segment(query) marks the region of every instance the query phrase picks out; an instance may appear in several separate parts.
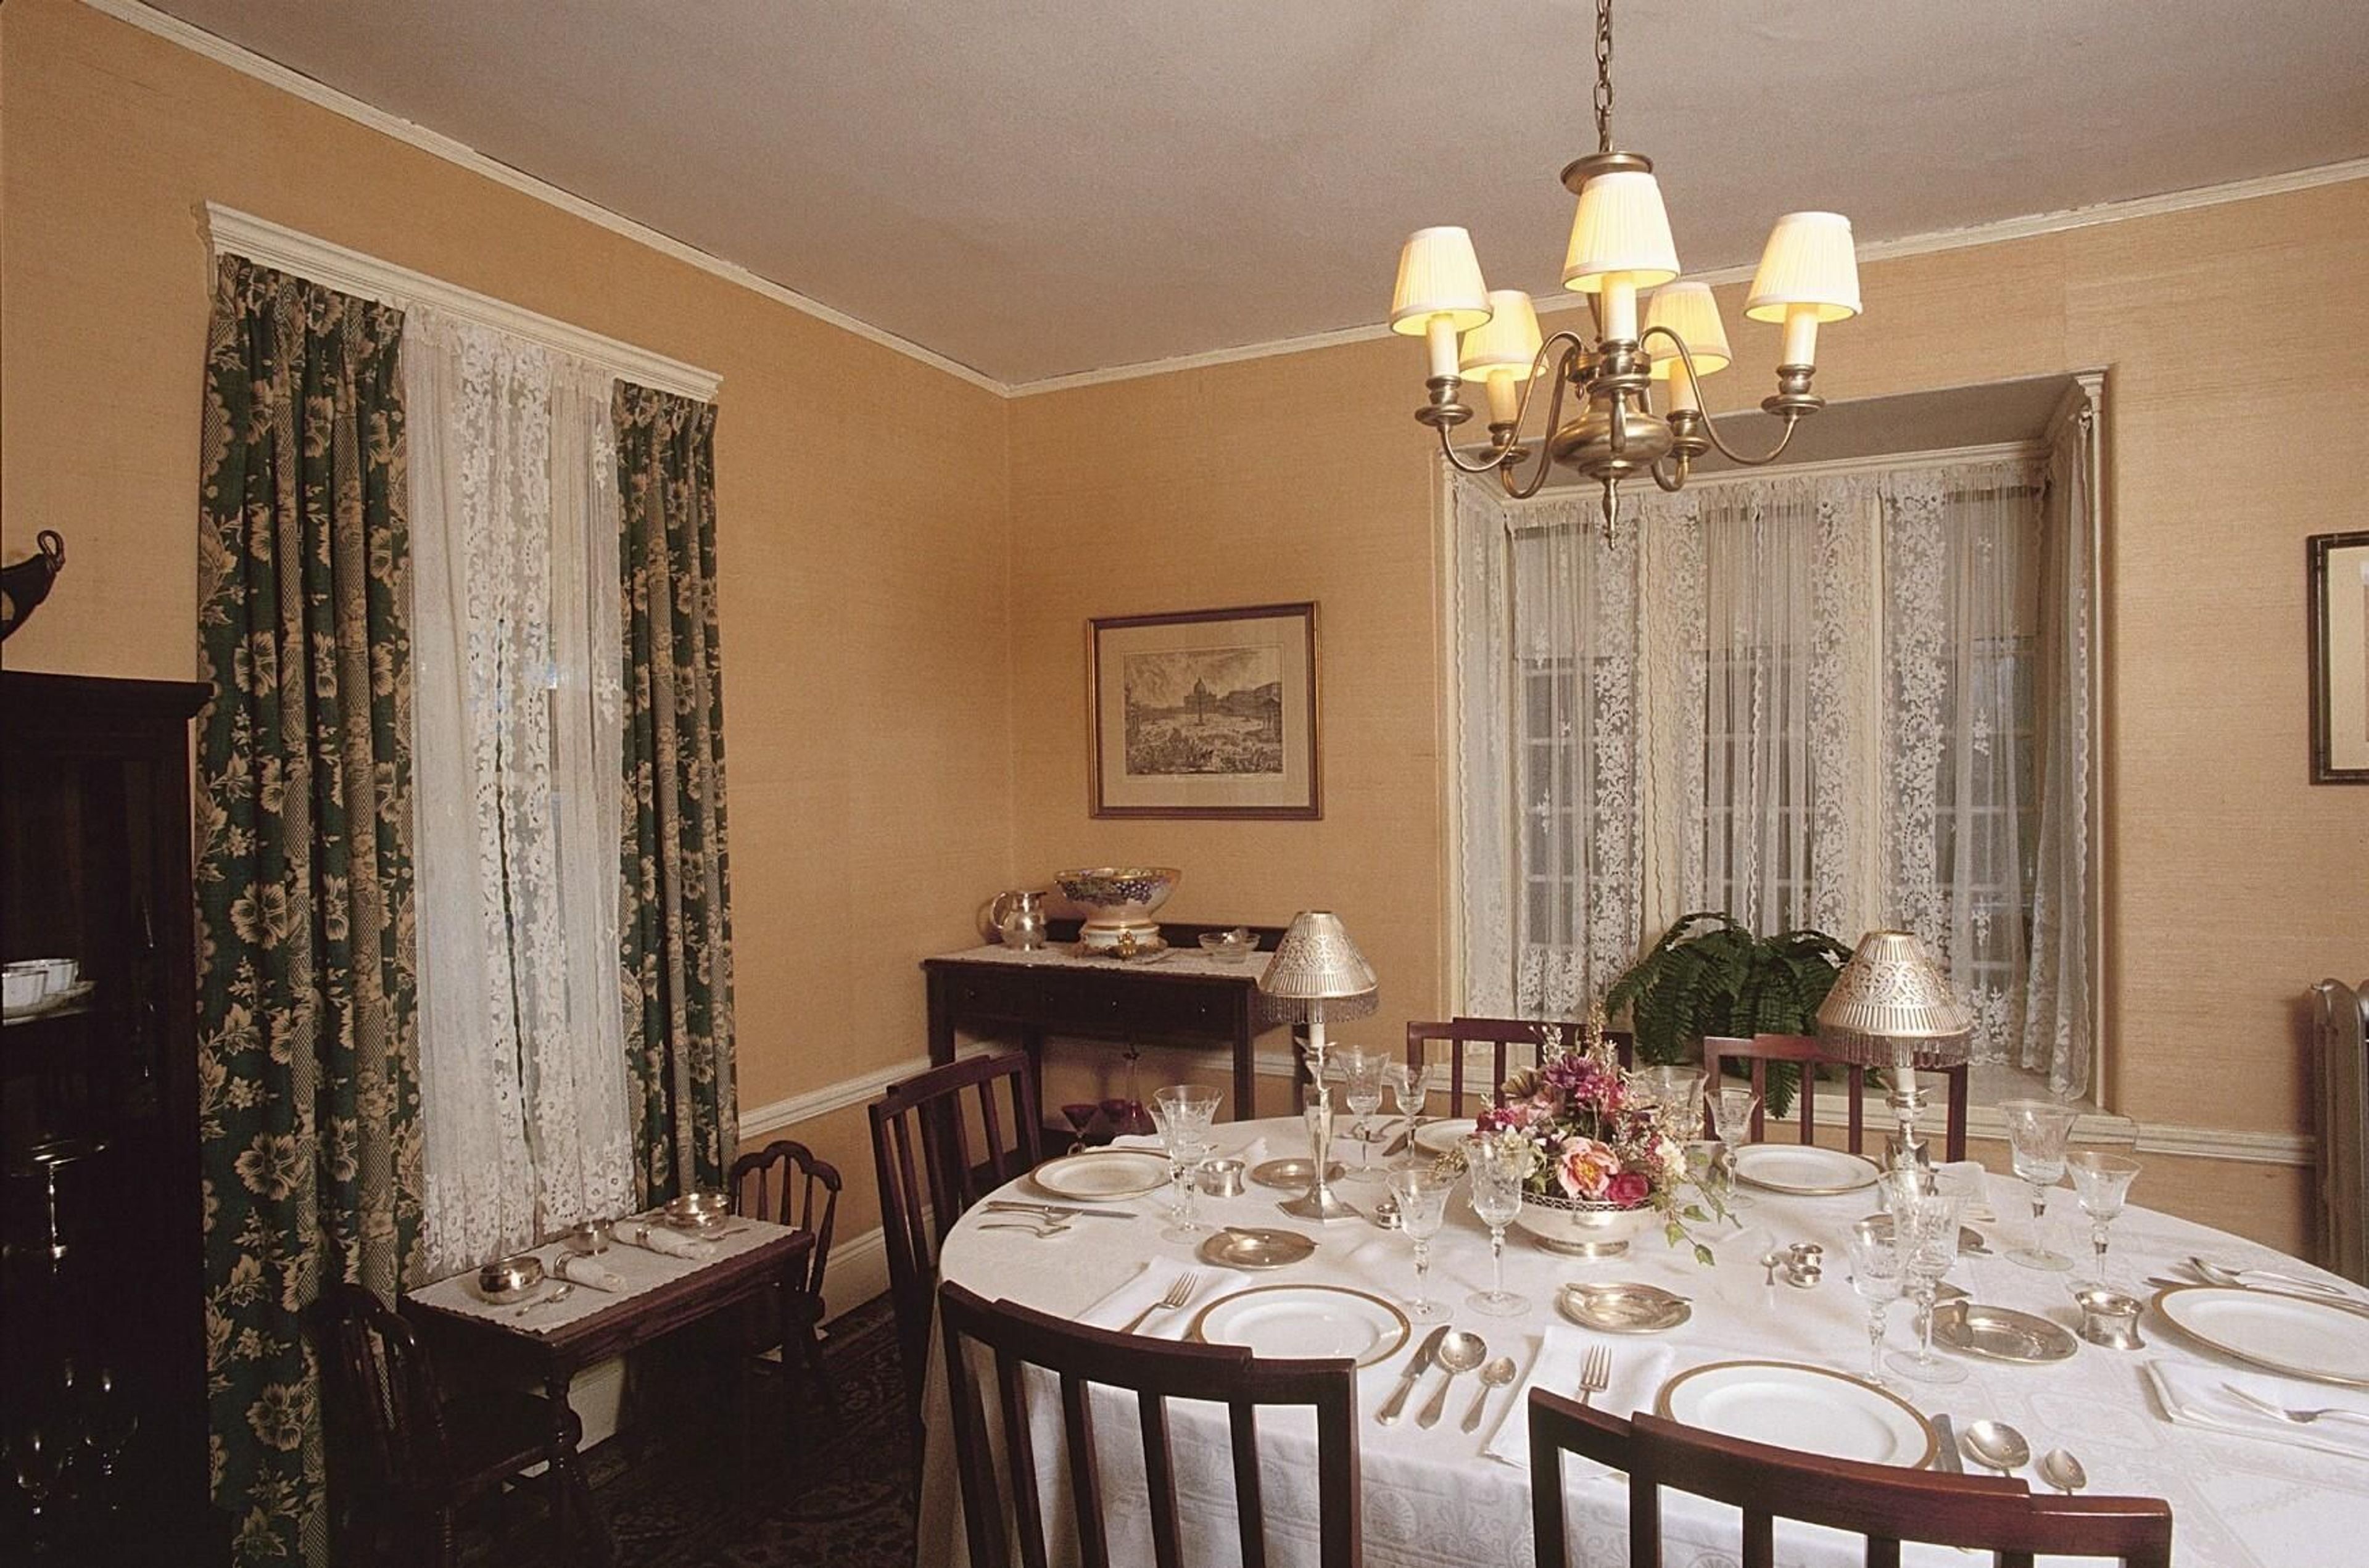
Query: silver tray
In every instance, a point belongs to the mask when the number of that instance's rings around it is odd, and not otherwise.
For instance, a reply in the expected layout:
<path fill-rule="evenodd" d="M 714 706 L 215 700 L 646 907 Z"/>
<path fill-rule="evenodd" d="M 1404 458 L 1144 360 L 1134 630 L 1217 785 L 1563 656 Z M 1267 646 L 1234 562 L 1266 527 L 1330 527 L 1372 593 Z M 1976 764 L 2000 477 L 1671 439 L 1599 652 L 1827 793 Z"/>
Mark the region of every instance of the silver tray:
<path fill-rule="evenodd" d="M 1317 1242 L 1299 1232 L 1288 1230 L 1236 1227 L 1219 1230 L 1204 1240 L 1197 1250 L 1201 1260 L 1213 1265 L 1243 1270 L 1265 1270 L 1284 1267 L 1306 1260 L 1317 1250 Z"/>
<path fill-rule="evenodd" d="M 1250 1170 L 1249 1179 L 1253 1184 L 1277 1190 L 1304 1191 L 1310 1184 L 1314 1169 L 1312 1160 L 1305 1156 L 1267 1161 Z M 1328 1183 L 1341 1179 L 1347 1170 L 1345 1164 L 1334 1161 L 1327 1169 L 1326 1179 Z"/>
<path fill-rule="evenodd" d="M 2070 1358 L 2078 1350 L 2078 1341 L 2071 1331 L 2051 1321 L 2009 1309 L 1965 1301 L 1950 1301 L 1936 1307 L 1933 1315 L 1933 1340 L 1938 1344 L 1957 1352 L 1996 1361 L 2027 1365 L 2049 1364 Z"/>
<path fill-rule="evenodd" d="M 1677 1327 L 1691 1319 L 1691 1307 L 1688 1299 L 1645 1283 L 1566 1283 L 1557 1293 L 1556 1305 L 1563 1316 L 1581 1326 L 1600 1332 L 1626 1333 L 1653 1333 Z"/>

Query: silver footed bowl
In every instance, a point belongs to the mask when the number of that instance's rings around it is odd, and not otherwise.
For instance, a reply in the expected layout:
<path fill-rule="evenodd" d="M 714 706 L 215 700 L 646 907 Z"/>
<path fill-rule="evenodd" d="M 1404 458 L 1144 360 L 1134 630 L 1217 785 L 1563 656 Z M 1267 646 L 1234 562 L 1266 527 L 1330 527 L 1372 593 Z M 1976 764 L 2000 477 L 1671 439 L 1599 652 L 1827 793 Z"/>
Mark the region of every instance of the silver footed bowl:
<path fill-rule="evenodd" d="M 695 1191 L 678 1197 L 665 1205 L 659 1212 L 663 1222 L 674 1228 L 689 1230 L 709 1230 L 722 1226 L 730 1216 L 730 1200 L 727 1194 L 716 1191 Z"/>

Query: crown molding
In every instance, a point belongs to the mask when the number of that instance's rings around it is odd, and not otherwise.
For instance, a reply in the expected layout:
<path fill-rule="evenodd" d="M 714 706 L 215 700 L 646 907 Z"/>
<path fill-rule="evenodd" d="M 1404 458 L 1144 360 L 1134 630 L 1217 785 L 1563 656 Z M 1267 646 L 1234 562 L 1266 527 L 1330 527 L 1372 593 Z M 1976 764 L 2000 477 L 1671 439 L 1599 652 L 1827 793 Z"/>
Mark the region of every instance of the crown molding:
<path fill-rule="evenodd" d="M 202 209 L 210 245 L 215 254 L 231 253 L 354 295 L 401 307 L 428 305 L 595 364 L 627 381 L 704 402 L 713 402 L 722 381 L 717 373 L 612 338 L 212 201 Z"/>
<path fill-rule="evenodd" d="M 1009 396 L 1011 388 L 968 366 L 825 304 L 754 272 L 484 155 L 460 142 L 388 112 L 136 0 L 81 0 L 86 6 L 366 127 L 725 280 L 1000 396 Z"/>
<path fill-rule="evenodd" d="M 2369 156 L 2233 182 L 2013 218 L 1893 240 L 1860 243 L 1856 254 L 1861 265 L 1996 244 L 2297 191 L 2369 177 Z M 1387 324 L 1377 323 L 1276 340 L 1078 372 L 1017 383 L 1008 389 L 1012 396 L 1027 396 L 1386 338 L 1393 335 Z M 1756 267 L 1741 265 L 1686 275 L 1689 280 L 1717 286 L 1749 281 Z M 1560 292 L 1535 301 L 1540 317 L 1585 308 L 1589 296 Z"/>
<path fill-rule="evenodd" d="M 1009 383 L 486 155 L 451 137 L 427 129 L 135 0 L 82 0 L 82 4 L 642 245 L 1001 397 L 1028 396 L 1379 339 L 1391 335 L 1387 325 L 1369 325 Z M 2295 171 L 1860 245 L 1857 254 L 1862 264 L 1987 245 L 2369 178 L 2369 158 L 2357 158 Z M 1754 269 L 1742 265 L 1688 276 L 1713 285 L 1748 280 Z M 1541 315 L 1576 309 L 1585 303 L 1584 295 L 1560 293 L 1537 302 Z"/>

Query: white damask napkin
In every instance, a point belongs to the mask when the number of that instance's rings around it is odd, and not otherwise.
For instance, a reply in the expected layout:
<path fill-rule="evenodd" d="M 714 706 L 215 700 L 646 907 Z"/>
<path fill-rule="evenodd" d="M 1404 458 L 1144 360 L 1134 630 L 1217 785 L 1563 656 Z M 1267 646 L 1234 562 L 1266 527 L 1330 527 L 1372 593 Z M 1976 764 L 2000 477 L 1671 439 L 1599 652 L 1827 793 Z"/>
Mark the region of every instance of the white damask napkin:
<path fill-rule="evenodd" d="M 2178 1365 L 2156 1358 L 2146 1367 L 2159 1401 L 2172 1423 L 2216 1432 L 2277 1441 L 2361 1459 L 2369 1459 L 2369 1394 L 2331 1387 L 2194 1365 Z M 2359 1413 L 2365 1419 L 2327 1418 L 2309 1424 L 2292 1423 L 2260 1411 L 2227 1391 L 2229 1386 L 2240 1387 L 2283 1409 L 2344 1409 Z"/>
<path fill-rule="evenodd" d="M 1967 1160 L 1945 1163 L 1936 1168 L 1938 1176 L 1947 1174 L 1956 1180 L 1943 1190 L 1963 1191 L 1969 1196 L 1961 1218 L 1967 1221 L 1987 1223 L 1998 1220 L 1998 1212 L 1990 1196 L 1988 1171 L 1979 1161 Z"/>
<path fill-rule="evenodd" d="M 614 1234 L 619 1241 L 666 1255 L 689 1260 L 704 1260 L 713 1255 L 711 1243 L 662 1227 L 641 1221 L 623 1222 L 615 1227 Z"/>
<path fill-rule="evenodd" d="M 1669 1374 L 1676 1354 L 1671 1346 L 1592 1334 L 1558 1324 L 1546 1325 L 1541 1344 L 1482 1454 L 1526 1471 L 1528 1467 L 1528 1404 L 1529 1391 L 1534 1387 L 1575 1399 L 1583 1364 L 1591 1347 L 1606 1345 L 1612 1355 L 1609 1386 L 1590 1401 L 1591 1407 L 1624 1416 L 1640 1408 L 1649 1409 Z"/>
<path fill-rule="evenodd" d="M 564 1254 L 555 1260 L 552 1269 L 562 1278 L 594 1289 L 614 1293 L 625 1291 L 627 1284 L 624 1277 L 589 1255 Z"/>
<path fill-rule="evenodd" d="M 1153 1311 L 1135 1332 L 1151 1337 L 1180 1340 L 1200 1309 L 1219 1296 L 1229 1293 L 1240 1276 L 1233 1271 L 1186 1264 L 1162 1256 L 1149 1261 L 1140 1272 L 1097 1301 L 1080 1320 L 1093 1327 L 1120 1330 L 1144 1309 L 1162 1299 L 1180 1276 L 1192 1272 L 1199 1276 L 1191 1294 L 1178 1309 Z"/>

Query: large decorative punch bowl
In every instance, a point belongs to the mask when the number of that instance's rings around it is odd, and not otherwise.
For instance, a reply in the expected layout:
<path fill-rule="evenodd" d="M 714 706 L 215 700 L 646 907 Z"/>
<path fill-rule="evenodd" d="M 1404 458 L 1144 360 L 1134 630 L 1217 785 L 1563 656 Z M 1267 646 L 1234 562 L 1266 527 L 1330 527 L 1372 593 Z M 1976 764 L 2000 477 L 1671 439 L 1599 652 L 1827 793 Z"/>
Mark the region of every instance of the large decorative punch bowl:
<path fill-rule="evenodd" d="M 1162 946 L 1158 923 L 1150 916 L 1169 898 L 1181 878 L 1181 870 L 1173 867 L 1108 866 L 1062 871 L 1053 878 L 1064 896 L 1085 912 L 1081 933 L 1081 944 L 1092 950 L 1125 946 L 1133 951 Z"/>
<path fill-rule="evenodd" d="M 1600 1201 L 1525 1193 L 1515 1224 L 1546 1250 L 1579 1257 L 1611 1257 L 1626 1252 L 1632 1238 L 1643 1232 L 1656 1217 L 1651 1207 L 1623 1207 Z"/>

